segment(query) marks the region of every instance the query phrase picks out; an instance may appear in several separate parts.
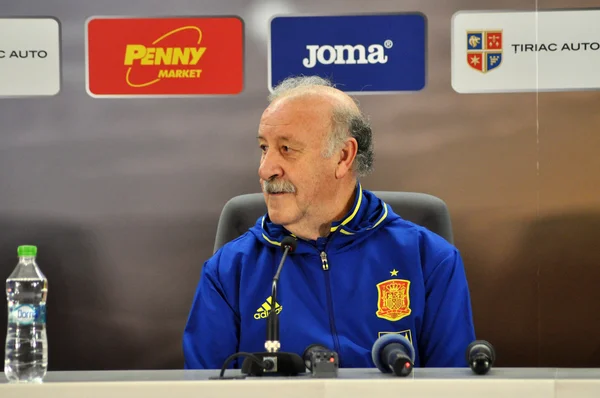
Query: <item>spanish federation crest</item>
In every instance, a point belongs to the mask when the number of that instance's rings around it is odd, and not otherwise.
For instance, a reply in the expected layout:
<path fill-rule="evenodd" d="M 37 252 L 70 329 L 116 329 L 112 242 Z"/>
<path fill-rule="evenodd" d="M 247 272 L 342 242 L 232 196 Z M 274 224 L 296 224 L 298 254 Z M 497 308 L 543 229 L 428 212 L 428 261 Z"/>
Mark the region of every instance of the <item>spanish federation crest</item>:
<path fill-rule="evenodd" d="M 376 313 L 377 317 L 393 321 L 397 321 L 407 316 L 411 313 L 410 304 L 409 291 L 410 281 L 401 279 L 391 279 L 377 284 L 378 294 L 378 309 Z"/>
<path fill-rule="evenodd" d="M 466 37 L 467 45 L 467 62 L 470 67 L 482 73 L 486 73 L 499 67 L 502 61 L 503 55 L 503 34 L 501 29 L 494 31 L 467 31 Z"/>

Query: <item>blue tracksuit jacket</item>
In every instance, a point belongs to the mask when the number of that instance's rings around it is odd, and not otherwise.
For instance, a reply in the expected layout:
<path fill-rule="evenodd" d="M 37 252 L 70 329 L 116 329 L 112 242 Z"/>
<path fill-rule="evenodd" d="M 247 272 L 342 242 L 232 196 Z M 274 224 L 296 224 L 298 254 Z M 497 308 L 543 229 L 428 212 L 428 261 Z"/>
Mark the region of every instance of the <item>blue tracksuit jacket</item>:
<path fill-rule="evenodd" d="M 401 333 L 411 341 L 416 350 L 415 367 L 468 367 L 465 358 L 466 347 L 475 339 L 469 292 L 462 260 L 456 248 L 439 236 L 420 226 L 402 219 L 384 202 L 357 184 L 358 193 L 353 207 L 345 217 L 332 225 L 330 236 L 312 241 L 299 239 L 296 251 L 288 255 L 280 277 L 276 304 L 271 301 L 271 283 L 282 255 L 279 242 L 289 233 L 282 227 L 271 223 L 265 214 L 248 232 L 222 247 L 204 265 L 184 333 L 183 348 L 186 369 L 219 369 L 229 355 L 239 351 L 263 352 L 266 335 L 266 317 L 273 308 L 279 312 L 281 351 L 294 352 L 301 356 L 308 345 L 321 344 L 339 353 L 340 367 L 374 367 L 371 357 L 371 348 L 376 339 L 386 333 Z M 239 369 L 244 358 L 240 358 L 231 364 Z"/>

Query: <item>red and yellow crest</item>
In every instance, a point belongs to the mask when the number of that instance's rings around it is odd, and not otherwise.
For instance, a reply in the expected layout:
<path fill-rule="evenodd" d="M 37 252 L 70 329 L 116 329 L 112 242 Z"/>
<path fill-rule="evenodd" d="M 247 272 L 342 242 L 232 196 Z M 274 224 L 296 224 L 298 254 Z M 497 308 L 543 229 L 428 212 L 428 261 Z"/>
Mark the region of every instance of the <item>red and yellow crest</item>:
<path fill-rule="evenodd" d="M 378 309 L 376 313 L 377 317 L 393 321 L 397 321 L 407 316 L 411 313 L 410 304 L 409 291 L 410 281 L 399 279 L 391 279 L 377 284 L 378 294 Z"/>

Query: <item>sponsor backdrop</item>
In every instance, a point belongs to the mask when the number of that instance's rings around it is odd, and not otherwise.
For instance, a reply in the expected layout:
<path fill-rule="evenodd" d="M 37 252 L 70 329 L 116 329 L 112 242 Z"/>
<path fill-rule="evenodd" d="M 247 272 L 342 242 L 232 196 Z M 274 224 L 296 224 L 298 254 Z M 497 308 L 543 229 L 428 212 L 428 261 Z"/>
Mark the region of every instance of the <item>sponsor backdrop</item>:
<path fill-rule="evenodd" d="M 40 266 L 49 278 L 48 314 L 50 370 L 182 368 L 181 337 L 203 262 L 211 255 L 219 213 L 229 197 L 258 190 L 256 130 L 270 88 L 287 74 L 319 74 L 334 79 L 344 91 L 356 93 L 375 130 L 376 171 L 362 182 L 367 189 L 428 192 L 445 200 L 451 211 L 456 244 L 464 256 L 472 296 L 477 335 L 497 346 L 499 366 L 600 366 L 599 264 L 600 224 L 599 89 L 600 37 L 598 2 L 579 0 L 416 1 L 392 2 L 385 0 L 184 1 L 155 2 L 129 1 L 22 0 L 3 4 L 0 26 L 0 274 L 4 280 L 16 264 L 17 244 L 37 244 Z M 6 330 L 6 302 L 0 308 L 0 330 Z M 411 331 L 397 331 L 412 339 Z"/>

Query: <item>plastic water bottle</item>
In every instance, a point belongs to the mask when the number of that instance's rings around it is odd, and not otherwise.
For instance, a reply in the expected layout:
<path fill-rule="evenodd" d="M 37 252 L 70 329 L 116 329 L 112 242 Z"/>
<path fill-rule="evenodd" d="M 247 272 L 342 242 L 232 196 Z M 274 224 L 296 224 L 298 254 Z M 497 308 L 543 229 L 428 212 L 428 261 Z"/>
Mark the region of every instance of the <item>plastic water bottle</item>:
<path fill-rule="evenodd" d="M 47 280 L 36 263 L 37 247 L 29 246 L 18 246 L 19 263 L 6 281 L 6 290 L 8 305 L 8 327 L 6 339 L 4 373 L 9 382 L 18 382 L 41 383 L 46 374 L 48 359 L 46 325 Z"/>

